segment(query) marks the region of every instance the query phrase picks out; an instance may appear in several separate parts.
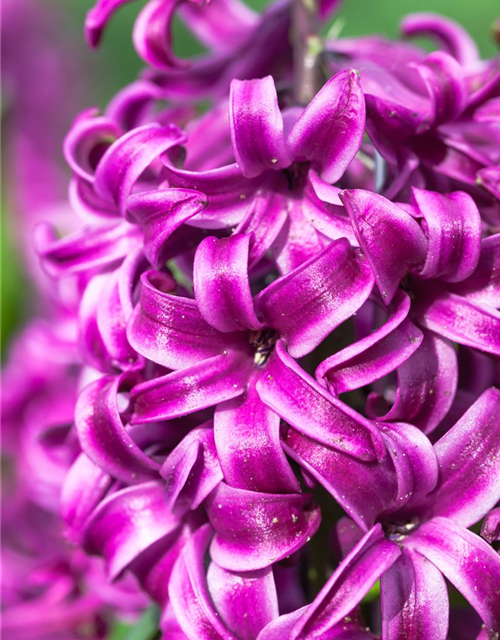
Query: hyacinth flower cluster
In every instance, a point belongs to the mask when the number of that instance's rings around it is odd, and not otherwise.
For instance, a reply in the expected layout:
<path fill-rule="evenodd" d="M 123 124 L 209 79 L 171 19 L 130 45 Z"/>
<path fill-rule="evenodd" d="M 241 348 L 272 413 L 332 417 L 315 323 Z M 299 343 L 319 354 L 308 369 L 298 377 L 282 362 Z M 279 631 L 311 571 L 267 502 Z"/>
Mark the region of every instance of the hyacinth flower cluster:
<path fill-rule="evenodd" d="M 411 14 L 400 25 L 404 39 L 321 37 L 338 6 L 335 0 L 271 2 L 261 15 L 235 0 L 149 0 L 136 20 L 132 42 L 147 66 L 141 77 L 119 93 L 103 112 L 86 108 L 76 118 L 64 142 L 64 154 L 72 173 L 68 196 L 72 213 L 83 225 L 62 239 L 48 223 L 36 227 L 35 245 L 43 267 L 60 291 L 73 287 L 73 397 L 57 382 L 53 393 L 70 404 L 65 433 L 48 434 L 65 454 L 64 479 L 55 481 L 67 538 L 89 563 L 103 557 L 110 582 L 131 590 L 131 612 L 146 596 L 160 608 L 159 631 L 165 640 L 461 639 L 498 640 L 500 632 L 500 366 L 500 59 L 482 60 L 472 39 L 460 26 L 436 14 Z M 208 51 L 193 60 L 180 60 L 173 51 L 172 25 L 177 13 Z M 112 15 L 128 0 L 98 0 L 84 25 L 89 44 L 97 46 Z M 427 36 L 437 47 L 431 54 L 409 42 L 412 36 Z M 62 346 L 51 343 L 50 357 L 63 353 Z"/>

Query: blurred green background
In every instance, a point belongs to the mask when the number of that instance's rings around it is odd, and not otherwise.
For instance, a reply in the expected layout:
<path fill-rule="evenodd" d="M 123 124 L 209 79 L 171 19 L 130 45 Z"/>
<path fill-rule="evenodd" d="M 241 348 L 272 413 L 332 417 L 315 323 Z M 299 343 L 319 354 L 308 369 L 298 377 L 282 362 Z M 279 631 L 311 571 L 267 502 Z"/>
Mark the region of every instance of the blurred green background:
<path fill-rule="evenodd" d="M 101 48 L 96 51 L 89 51 L 83 42 L 82 27 L 86 12 L 93 4 L 92 0 L 36 0 L 41 4 L 49 5 L 64 16 L 63 23 L 81 59 L 84 79 L 84 102 L 82 108 L 94 105 L 104 106 L 119 89 L 135 78 L 142 65 L 131 44 L 131 36 L 134 19 L 144 2 L 132 2 L 121 9 L 107 30 Z M 342 35 L 349 36 L 378 33 L 393 37 L 397 36 L 399 20 L 407 13 L 418 11 L 435 11 L 455 19 L 465 26 L 476 40 L 484 57 L 495 55 L 495 46 L 491 37 L 490 27 L 500 13 L 498 0 L 437 0 L 425 2 L 421 0 L 379 0 L 375 3 L 364 0 L 345 0 L 338 15 L 342 18 L 343 28 Z M 1 344 L 5 345 L 6 340 L 27 315 L 30 307 L 30 285 L 23 271 L 19 252 L 14 245 L 9 222 L 16 214 L 12 206 L 5 205 L 2 209 L 2 283 Z M 200 51 L 199 45 L 178 22 L 175 26 L 175 48 L 181 56 L 194 55 Z M 252 7 L 260 10 L 267 4 L 268 0 L 247 0 Z M 7 192 L 7 203 L 9 188 L 8 183 L 1 192 Z M 7 155 L 4 159 L 4 165 L 9 162 Z"/>

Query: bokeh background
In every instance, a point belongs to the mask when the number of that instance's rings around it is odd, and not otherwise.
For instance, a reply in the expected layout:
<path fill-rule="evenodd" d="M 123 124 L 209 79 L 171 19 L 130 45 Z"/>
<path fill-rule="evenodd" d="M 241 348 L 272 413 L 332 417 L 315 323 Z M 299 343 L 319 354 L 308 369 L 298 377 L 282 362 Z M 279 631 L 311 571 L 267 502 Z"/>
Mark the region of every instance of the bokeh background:
<path fill-rule="evenodd" d="M 45 128 L 54 132 L 55 140 L 48 153 L 53 154 L 52 161 L 63 164 L 61 149 L 62 138 L 77 110 L 92 106 L 104 106 L 120 88 L 134 79 L 142 65 L 131 44 L 131 35 L 134 18 L 143 2 L 133 2 L 123 7 L 106 32 L 103 44 L 98 51 L 89 51 L 85 45 L 82 30 L 85 13 L 93 4 L 93 0 L 35 0 L 31 3 L 54 14 L 49 26 L 35 16 L 14 33 L 10 33 L 8 15 L 3 16 L 3 66 L 14 63 L 14 73 L 23 74 L 22 85 L 27 95 L 24 101 L 32 101 L 29 117 L 38 121 L 30 135 L 36 138 L 37 132 Z M 476 40 L 484 57 L 494 55 L 495 47 L 491 34 L 491 25 L 500 12 L 498 0 L 434 0 L 426 2 L 419 0 L 345 0 L 336 18 L 342 28 L 342 35 L 348 36 L 375 33 L 396 37 L 400 18 L 410 11 L 436 11 L 455 19 L 465 26 Z M 1 334 L 2 354 L 10 335 L 32 310 L 31 277 L 25 268 L 25 256 L 19 251 L 15 224 L 20 215 L 19 204 L 13 194 L 15 184 L 9 146 L 14 128 L 23 127 L 23 120 L 15 118 L 16 98 L 5 84 L 4 72 L 2 99 L 3 157 L 2 184 L 2 253 Z M 66 89 L 49 109 L 39 108 L 44 96 L 39 94 L 50 90 L 50 77 L 40 84 L 41 71 L 36 42 L 45 37 L 47 48 L 53 49 L 63 72 L 67 73 Z M 175 47 L 183 57 L 200 53 L 200 47 L 179 22 L 176 26 Z M 262 9 L 269 0 L 246 0 L 253 8 Z M 30 73 L 36 77 L 31 90 Z M 1 12 L 6 14 L 7 0 Z M 12 0 L 11 5 L 22 1 Z"/>

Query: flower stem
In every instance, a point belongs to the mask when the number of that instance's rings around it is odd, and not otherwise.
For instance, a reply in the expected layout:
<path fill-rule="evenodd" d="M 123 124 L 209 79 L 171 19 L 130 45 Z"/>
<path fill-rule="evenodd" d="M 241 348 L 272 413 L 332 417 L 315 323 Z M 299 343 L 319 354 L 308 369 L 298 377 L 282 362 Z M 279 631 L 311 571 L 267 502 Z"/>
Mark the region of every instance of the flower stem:
<path fill-rule="evenodd" d="M 295 97 L 297 102 L 302 105 L 307 105 L 323 85 L 326 78 L 323 66 L 322 54 L 323 50 L 323 42 L 319 33 L 318 0 L 295 0 L 293 8 L 294 69 L 295 73 Z"/>

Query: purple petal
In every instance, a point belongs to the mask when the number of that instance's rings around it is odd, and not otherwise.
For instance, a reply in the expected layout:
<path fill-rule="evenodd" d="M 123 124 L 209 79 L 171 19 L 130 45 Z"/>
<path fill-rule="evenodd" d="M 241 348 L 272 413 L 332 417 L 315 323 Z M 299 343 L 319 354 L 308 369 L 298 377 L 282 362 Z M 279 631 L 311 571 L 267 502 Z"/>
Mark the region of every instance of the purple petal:
<path fill-rule="evenodd" d="M 241 640 L 254 640 L 262 629 L 270 622 L 278 617 L 278 598 L 272 568 L 268 568 L 253 572 L 235 573 L 225 570 L 213 562 L 209 566 L 207 574 L 207 581 L 211 598 L 225 625 Z"/>
<path fill-rule="evenodd" d="M 359 243 L 373 270 L 379 290 L 385 303 L 389 304 L 395 294 L 401 279 L 413 268 L 417 267 L 426 259 L 427 241 L 423 232 L 416 221 L 405 211 L 382 196 L 374 193 L 358 189 L 342 191 L 341 198 L 350 216 Z"/>
<path fill-rule="evenodd" d="M 283 437 L 283 443 L 286 453 L 300 465 L 327 490 L 364 532 L 372 526 L 378 516 L 392 506 L 397 492 L 397 479 L 392 462 L 388 456 L 383 463 L 362 461 L 323 444 L 289 427 Z"/>
<path fill-rule="evenodd" d="M 262 401 L 297 430 L 325 445 L 346 453 L 362 460 L 371 461 L 385 456 L 385 446 L 377 427 L 329 393 L 310 376 L 303 371 L 287 353 L 283 342 L 279 341 L 267 366 L 263 371 L 256 387 Z"/>
<path fill-rule="evenodd" d="M 500 555 L 478 536 L 446 518 L 437 517 L 424 524 L 415 532 L 406 538 L 404 546 L 417 551 L 430 561 L 459 590 L 481 617 L 493 637 L 494 632 L 500 632 L 500 592 L 498 588 L 500 581 Z"/>
<path fill-rule="evenodd" d="M 383 432 L 388 440 L 387 444 L 398 478 L 398 493 L 396 498 L 404 511 L 413 512 L 413 505 L 418 502 L 432 490 L 434 489 L 438 481 L 438 461 L 434 450 L 428 438 L 417 428 L 412 425 L 403 423 L 382 425 Z"/>
<path fill-rule="evenodd" d="M 323 588 L 294 628 L 291 637 L 295 640 L 304 640 L 315 637 L 323 637 L 337 624 L 354 609 L 381 575 L 395 563 L 401 553 L 397 545 L 385 538 L 380 524 L 377 524 L 363 537 L 353 550 L 338 567 Z"/>
<path fill-rule="evenodd" d="M 136 51 L 145 62 L 157 69 L 182 69 L 189 66 L 189 62 L 178 59 L 174 52 L 172 44 L 172 24 L 176 9 L 179 4 L 178 0 L 149 0 L 137 18 L 134 27 L 133 40 Z"/>
<path fill-rule="evenodd" d="M 148 272 L 141 277 L 142 286 L 140 301 L 129 323 L 128 336 L 131 345 L 139 353 L 152 361 L 174 370 L 194 365 L 208 358 L 223 354 L 227 349 L 237 345 L 240 337 L 231 337 L 214 330 L 202 317 L 194 300 L 175 295 L 176 282 L 163 274 L 155 272 Z"/>
<path fill-rule="evenodd" d="M 104 29 L 112 16 L 122 5 L 126 4 L 132 0 L 97 0 L 94 7 L 87 13 L 85 24 L 85 35 L 87 40 L 92 47 L 98 46 Z"/>
<path fill-rule="evenodd" d="M 374 637 L 355 614 L 352 611 L 349 616 L 343 619 L 341 623 L 337 624 L 326 632 L 321 634 L 321 640 L 373 640 Z M 298 636 L 292 634 L 295 627 L 302 617 L 307 611 L 307 606 L 294 611 L 287 615 L 282 615 L 276 620 L 268 624 L 262 631 L 257 638 L 257 640 L 281 640 L 285 639 L 290 640 L 294 639 Z M 317 637 L 316 635 L 299 636 L 304 640 L 310 640 Z"/>
<path fill-rule="evenodd" d="M 107 497 L 94 512 L 86 524 L 84 543 L 87 552 L 101 554 L 106 558 L 108 570 L 111 579 L 115 578 L 142 552 L 156 542 L 174 531 L 181 524 L 166 506 L 165 491 L 162 482 L 149 482 L 123 489 Z"/>
<path fill-rule="evenodd" d="M 460 115 L 465 106 L 467 98 L 463 67 L 455 59 L 446 53 L 440 52 L 433 52 L 421 62 L 414 66 L 422 79 L 429 94 L 433 113 L 432 125 L 436 126 L 453 120 Z"/>
<path fill-rule="evenodd" d="M 283 204 L 286 215 L 285 221 L 271 248 L 274 259 L 281 274 L 286 274 L 298 268 L 314 256 L 320 253 L 328 242 L 324 242 L 309 221 L 305 214 L 307 209 L 306 197 L 302 198 L 283 198 Z"/>
<path fill-rule="evenodd" d="M 208 206 L 203 212 L 190 221 L 190 225 L 208 229 L 228 228 L 241 222 L 251 203 L 256 187 L 254 183 L 246 178 L 235 163 L 221 168 L 198 172 L 178 169 L 170 165 L 165 165 L 165 173 L 170 186 L 182 189 L 195 189 L 205 194 L 208 199 Z"/>
<path fill-rule="evenodd" d="M 160 472 L 167 484 L 166 493 L 167 506 L 174 512 L 180 514 L 188 510 L 195 510 L 217 485 L 222 481 L 223 477 L 216 450 L 212 425 L 210 423 L 193 429 L 167 457 Z"/>
<path fill-rule="evenodd" d="M 500 499 L 500 469 L 498 462 L 500 455 L 500 425 L 498 418 L 500 407 L 500 391 L 493 387 L 483 393 L 456 424 L 434 445 L 439 464 L 440 480 L 436 489 L 422 505 L 427 516 L 437 515 L 450 518 L 466 527 L 470 527 L 482 518 Z"/>
<path fill-rule="evenodd" d="M 473 198 L 464 192 L 457 192 L 446 194 L 413 188 L 412 193 L 412 199 L 425 219 L 428 239 L 427 257 L 423 267 L 418 276 L 424 278 L 440 278 L 449 282 L 458 282 L 464 280 L 472 274 L 477 266 L 481 250 L 481 217 Z"/>
<path fill-rule="evenodd" d="M 142 79 L 138 79 L 119 91 L 111 100 L 108 104 L 105 111 L 106 116 L 120 125 L 125 132 L 135 128 L 145 121 L 155 102 L 162 99 L 162 91 L 155 83 Z"/>
<path fill-rule="evenodd" d="M 249 268 L 253 267 L 262 259 L 272 246 L 284 225 L 287 219 L 287 210 L 285 198 L 281 194 L 272 192 L 258 195 L 242 220 L 235 230 L 234 234 L 253 234 L 253 241 L 251 244 L 249 254 Z"/>
<path fill-rule="evenodd" d="M 252 378 L 243 396 L 219 405 L 216 410 L 214 420 L 215 442 L 225 481 L 231 486 L 252 491 L 279 493 L 289 493 L 298 492 L 300 488 L 282 449 L 280 441 L 280 417 L 266 406 L 260 399 L 255 388 L 257 373 Z"/>
<path fill-rule="evenodd" d="M 97 221 L 101 223 L 106 220 L 115 222 L 120 215 L 116 206 L 96 193 L 92 184 L 80 178 L 74 176 L 69 183 L 68 196 L 68 200 L 72 210 L 82 219 L 93 224 Z"/>
<path fill-rule="evenodd" d="M 112 363 L 111 358 L 97 323 L 97 315 L 98 307 L 102 299 L 103 290 L 108 282 L 109 274 L 106 273 L 93 276 L 86 287 L 80 302 L 78 313 L 78 343 L 81 356 L 84 363 L 99 371 L 107 373 L 115 373 L 114 363 Z"/>
<path fill-rule="evenodd" d="M 223 568 L 233 571 L 252 571 L 264 568 L 290 555 L 304 545 L 313 536 L 320 524 L 320 513 L 318 508 L 313 505 L 310 494 L 273 494 L 253 492 L 229 487 L 223 481 L 207 500 L 206 507 L 210 521 L 217 533 L 211 545 L 210 552 L 213 561 Z"/>
<path fill-rule="evenodd" d="M 500 96 L 487 101 L 475 110 L 474 115 L 474 120 L 477 122 L 489 122 L 496 123 L 500 121 Z"/>
<path fill-rule="evenodd" d="M 304 197 L 302 203 L 302 209 L 305 217 L 316 230 L 331 240 L 337 240 L 342 237 L 347 238 L 352 246 L 359 246 L 353 230 L 349 217 L 346 213 L 339 196 L 341 190 L 324 182 L 314 170 L 310 169 L 307 175 L 307 183 L 304 189 Z"/>
<path fill-rule="evenodd" d="M 211 49 L 216 49 L 233 51 L 235 47 L 239 46 L 244 38 L 249 36 L 253 28 L 257 27 L 260 16 L 249 8 L 245 3 L 238 0 L 216 0 L 209 3 L 185 3 L 180 9 L 180 13 L 189 30 L 194 33 L 199 40 Z"/>
<path fill-rule="evenodd" d="M 155 124 L 148 124 L 137 128 L 127 133 L 110 146 L 99 162 L 95 174 L 95 189 L 101 196 L 113 201 L 120 209 L 123 216 L 126 211 L 126 202 L 136 182 L 144 171 L 163 153 L 174 146 L 181 144 L 185 141 L 185 134 L 175 125 L 162 126 Z"/>
<path fill-rule="evenodd" d="M 254 80 L 233 80 L 231 84 L 229 113 L 230 117 L 231 135 L 235 157 L 244 175 L 249 178 L 256 177 L 266 170 L 280 170 L 290 165 L 291 161 L 286 148 L 283 131 L 283 119 L 279 108 L 276 90 L 272 76 Z"/>
<path fill-rule="evenodd" d="M 383 462 L 365 462 L 336 451 L 305 436 L 292 429 L 288 429 L 284 438 L 285 451 L 320 482 L 359 526 L 366 531 L 382 513 L 388 513 L 399 509 L 406 503 L 427 493 L 434 488 L 437 478 L 437 464 L 435 454 L 429 441 L 420 431 L 410 425 L 399 424 L 394 427 L 384 426 L 383 430 L 389 455 Z"/>
<path fill-rule="evenodd" d="M 480 305 L 452 293 L 441 293 L 431 290 L 425 291 L 420 287 L 419 294 L 419 300 L 415 307 L 415 311 L 421 325 L 453 341 L 493 355 L 500 356 L 500 313 L 489 307 Z"/>
<path fill-rule="evenodd" d="M 256 297 L 256 308 L 265 323 L 278 331 L 281 337 L 286 340 L 290 352 L 293 357 L 300 357 L 309 353 L 322 342 L 324 338 L 359 309 L 370 294 L 373 286 L 373 278 L 369 266 L 351 246 L 346 239 L 341 239 L 330 244 L 320 253 L 310 259 L 298 268 L 273 282 Z"/>
<path fill-rule="evenodd" d="M 329 80 L 318 93 L 304 111 L 295 124 L 288 137 L 288 146 L 293 159 L 300 162 L 309 161 L 319 167 L 321 176 L 326 182 L 335 183 L 340 179 L 360 148 L 365 126 L 365 104 L 358 73 L 353 70 L 341 72 Z"/>
<path fill-rule="evenodd" d="M 79 395 L 75 409 L 75 425 L 81 447 L 88 457 L 110 475 L 128 484 L 147 481 L 158 476 L 159 465 L 141 451 L 124 427 L 117 405 L 118 393 L 123 385 L 130 385 L 132 381 L 130 375 L 123 374 L 115 377 L 106 376 L 85 387 Z"/>
<path fill-rule="evenodd" d="M 491 166 L 480 170 L 477 174 L 477 182 L 488 191 L 496 198 L 500 201 L 500 167 L 495 166 Z"/>
<path fill-rule="evenodd" d="M 208 524 L 201 527 L 188 541 L 174 567 L 169 584 L 169 595 L 176 620 L 188 638 L 196 638 L 200 640 L 237 640 L 236 636 L 231 633 L 220 620 L 220 616 L 216 610 L 210 596 L 204 570 L 204 561 L 210 539 L 214 533 Z"/>
<path fill-rule="evenodd" d="M 246 234 L 219 239 L 212 237 L 204 239 L 197 248 L 194 260 L 194 291 L 200 313 L 206 322 L 219 331 L 228 333 L 245 329 L 258 330 L 264 326 L 258 319 L 255 313 L 248 273 L 248 264 L 251 236 Z"/>
<path fill-rule="evenodd" d="M 136 576 L 142 588 L 162 609 L 162 614 L 160 624 L 160 628 L 170 630 L 171 620 L 169 620 L 170 608 L 168 590 L 171 573 L 185 545 L 205 520 L 192 515 L 184 518 L 182 526 L 146 549 L 129 565 L 129 571 Z M 178 640 L 186 640 L 183 634 Z"/>
<path fill-rule="evenodd" d="M 63 147 L 64 158 L 74 173 L 91 184 L 94 180 L 94 168 L 92 164 L 92 153 L 100 149 L 105 145 L 108 146 L 123 134 L 120 128 L 110 117 L 98 116 L 98 109 L 90 109 L 83 112 L 77 117 L 64 140 Z"/>
<path fill-rule="evenodd" d="M 54 278 L 102 267 L 111 266 L 138 247 L 140 239 L 140 233 L 136 226 L 124 223 L 95 227 L 84 227 L 63 239 L 57 240 L 50 227 L 44 223 L 40 223 L 35 230 L 34 242 L 44 268 Z"/>
<path fill-rule="evenodd" d="M 481 242 L 481 250 L 478 264 L 473 274 L 466 280 L 454 286 L 453 291 L 458 294 L 481 305 L 486 305 L 496 308 L 500 308 L 500 233 L 483 239 Z"/>
<path fill-rule="evenodd" d="M 439 570 L 417 552 L 403 548 L 401 556 L 381 577 L 381 597 L 383 634 L 384 640 L 403 640 L 407 638 L 425 638 L 431 640 L 447 640 L 449 604 L 446 583 Z"/>
<path fill-rule="evenodd" d="M 334 354 L 322 362 L 316 370 L 316 378 L 321 381 L 325 381 L 336 395 L 362 387 L 375 381 L 393 371 L 410 357 L 422 342 L 423 334 L 407 318 L 410 307 L 410 298 L 403 291 L 398 291 L 394 300 L 390 315 L 386 323 L 380 328 L 362 339 Z"/>
<path fill-rule="evenodd" d="M 479 54 L 475 42 L 467 32 L 459 25 L 450 19 L 438 14 L 432 13 L 415 13 L 409 15 L 404 18 L 400 26 L 402 34 L 406 36 L 427 37 L 432 37 L 464 66 L 476 64 L 479 59 Z"/>
<path fill-rule="evenodd" d="M 207 199 L 202 193 L 192 190 L 166 189 L 145 192 L 132 195 L 127 202 L 127 209 L 130 216 L 140 224 L 144 232 L 144 252 L 149 261 L 156 267 L 162 264 L 162 249 L 172 234 L 185 222 L 193 216 L 201 212 L 207 205 Z"/>
<path fill-rule="evenodd" d="M 498 541 L 500 538 L 500 507 L 494 509 L 489 513 L 488 513 L 483 522 L 481 528 L 481 536 L 487 541 L 491 544 L 494 541 Z"/>
<path fill-rule="evenodd" d="M 155 422 L 162 420 L 180 417 L 216 405 L 241 395 L 244 391 L 253 363 L 246 354 L 229 351 L 183 369 L 135 386 L 131 393 L 135 409 L 132 419 L 132 424 Z"/>
<path fill-rule="evenodd" d="M 386 412 L 376 410 L 376 397 L 372 393 L 368 398 L 366 411 L 369 417 L 383 421 L 402 420 L 414 424 L 428 434 L 435 429 L 448 412 L 454 400 L 458 381 L 458 368 L 456 352 L 452 344 L 448 341 L 431 332 L 423 330 L 424 339 L 414 354 L 397 369 L 398 386 L 393 406 Z"/>
<path fill-rule="evenodd" d="M 80 543 L 84 524 L 89 516 L 101 501 L 112 484 L 112 479 L 99 467 L 92 462 L 85 454 L 81 453 L 70 468 L 64 481 L 61 494 L 61 515 L 67 526 L 70 539 L 76 543 Z"/>

